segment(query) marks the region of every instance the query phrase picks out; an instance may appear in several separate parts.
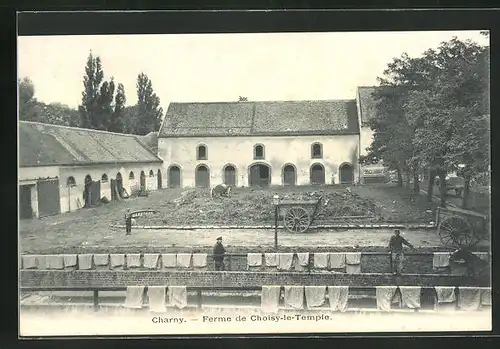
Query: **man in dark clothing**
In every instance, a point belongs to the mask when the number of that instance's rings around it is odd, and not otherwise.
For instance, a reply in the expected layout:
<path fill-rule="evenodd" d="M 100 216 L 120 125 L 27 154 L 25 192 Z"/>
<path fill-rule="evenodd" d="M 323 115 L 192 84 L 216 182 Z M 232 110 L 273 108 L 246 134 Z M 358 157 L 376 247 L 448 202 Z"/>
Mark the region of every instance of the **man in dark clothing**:
<path fill-rule="evenodd" d="M 467 271 L 467 276 L 484 277 L 488 280 L 490 272 L 489 267 L 489 263 L 471 252 L 469 250 L 467 247 L 461 247 L 450 254 L 450 260 L 456 263 L 464 263 L 466 267 Z"/>
<path fill-rule="evenodd" d="M 216 241 L 216 243 L 213 249 L 213 257 L 215 265 L 215 270 L 217 271 L 221 271 L 225 270 L 224 261 L 224 255 L 226 251 L 223 245 L 222 244 L 222 237 L 218 237 Z"/>
<path fill-rule="evenodd" d="M 131 235 L 132 215 L 131 217 L 130 209 L 127 209 L 126 213 L 125 214 L 125 219 L 126 231 L 126 235 Z"/>
<path fill-rule="evenodd" d="M 410 247 L 412 250 L 415 247 L 404 238 L 400 236 L 400 232 L 399 229 L 396 229 L 393 236 L 391 238 L 389 243 L 389 247 L 391 254 L 392 267 L 392 271 L 394 275 L 402 273 L 403 267 L 404 255 L 403 248 L 403 244 Z"/>

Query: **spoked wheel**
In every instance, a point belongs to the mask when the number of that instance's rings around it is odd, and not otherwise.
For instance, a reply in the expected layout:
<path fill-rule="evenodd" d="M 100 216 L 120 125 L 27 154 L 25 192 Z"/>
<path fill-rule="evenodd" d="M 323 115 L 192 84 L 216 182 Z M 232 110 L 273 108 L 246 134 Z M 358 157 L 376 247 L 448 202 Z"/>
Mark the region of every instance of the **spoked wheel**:
<path fill-rule="evenodd" d="M 446 246 L 471 246 L 474 242 L 474 238 L 471 226 L 469 224 L 464 218 L 458 217 L 451 217 L 442 221 L 438 228 L 440 238 L 442 243 Z"/>
<path fill-rule="evenodd" d="M 310 215 L 307 210 L 301 207 L 292 207 L 286 211 L 284 218 L 284 224 L 288 231 L 292 233 L 302 233 L 306 231 L 309 227 L 311 223 Z"/>

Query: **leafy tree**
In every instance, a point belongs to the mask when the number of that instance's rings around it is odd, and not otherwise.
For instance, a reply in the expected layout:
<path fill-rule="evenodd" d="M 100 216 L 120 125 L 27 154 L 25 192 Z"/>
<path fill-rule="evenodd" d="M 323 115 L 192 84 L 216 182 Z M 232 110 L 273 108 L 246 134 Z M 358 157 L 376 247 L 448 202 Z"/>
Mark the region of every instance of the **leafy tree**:
<path fill-rule="evenodd" d="M 138 76 L 136 85 L 137 89 L 138 100 L 136 114 L 137 123 L 135 125 L 134 130 L 137 135 L 145 135 L 153 131 L 157 131 L 160 126 L 163 114 L 163 110 L 160 106 L 160 98 L 154 93 L 151 81 L 146 74 L 140 73 Z"/>
<path fill-rule="evenodd" d="M 101 123 L 99 119 L 100 115 L 99 98 L 100 100 L 100 87 L 104 77 L 104 74 L 102 69 L 100 57 L 94 57 L 91 52 L 88 57 L 85 69 L 85 74 L 83 82 L 84 86 L 84 90 L 82 93 L 82 103 L 79 107 L 81 118 L 81 126 L 87 128 L 99 128 Z"/>
<path fill-rule="evenodd" d="M 98 117 L 95 122 L 96 122 L 95 127 L 102 130 L 108 130 L 109 128 L 110 118 L 111 120 L 114 110 L 113 105 L 113 100 L 115 91 L 115 87 L 114 82 L 112 77 L 110 82 L 105 81 L 101 86 L 97 104 L 98 110 Z"/>
<path fill-rule="evenodd" d="M 29 121 L 38 121 L 39 116 L 36 109 L 37 101 L 35 97 L 35 88 L 33 83 L 27 76 L 22 80 L 18 79 L 19 109 L 19 119 Z"/>
<path fill-rule="evenodd" d="M 125 111 L 126 97 L 124 88 L 123 84 L 119 83 L 117 88 L 117 92 L 115 96 L 115 104 L 114 109 L 111 115 L 109 122 L 108 130 L 112 132 L 117 132 L 121 133 L 126 131 L 125 118 Z"/>

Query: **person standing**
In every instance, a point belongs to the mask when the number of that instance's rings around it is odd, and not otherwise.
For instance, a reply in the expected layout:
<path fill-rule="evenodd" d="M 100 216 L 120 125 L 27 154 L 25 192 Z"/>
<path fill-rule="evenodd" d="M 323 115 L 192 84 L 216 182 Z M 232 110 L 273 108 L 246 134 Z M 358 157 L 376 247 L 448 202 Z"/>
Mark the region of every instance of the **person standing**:
<path fill-rule="evenodd" d="M 391 237 L 389 244 L 390 254 L 391 252 L 392 270 L 393 274 L 396 275 L 401 274 L 403 270 L 404 253 L 403 248 L 403 244 L 410 247 L 411 249 L 415 249 L 413 245 L 404 238 L 400 236 L 400 230 L 396 229 Z"/>
<path fill-rule="evenodd" d="M 224 260 L 224 256 L 226 251 L 223 245 L 222 244 L 222 237 L 219 237 L 216 239 L 216 243 L 213 249 L 213 257 L 216 271 L 221 271 L 225 270 Z"/>
<path fill-rule="evenodd" d="M 130 208 L 129 210 L 128 208 L 125 214 L 125 219 L 126 231 L 126 235 L 131 235 L 132 217 L 132 216 L 130 212 Z"/>

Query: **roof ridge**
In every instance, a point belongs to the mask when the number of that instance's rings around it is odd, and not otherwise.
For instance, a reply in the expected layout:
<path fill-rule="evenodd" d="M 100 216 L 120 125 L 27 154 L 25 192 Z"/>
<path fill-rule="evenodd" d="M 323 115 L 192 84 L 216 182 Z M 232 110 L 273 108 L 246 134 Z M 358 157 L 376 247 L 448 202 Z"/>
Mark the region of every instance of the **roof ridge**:
<path fill-rule="evenodd" d="M 29 121 L 22 120 L 18 120 L 19 123 L 31 124 L 36 125 L 40 125 L 45 126 L 62 128 L 66 129 L 84 131 L 88 131 L 100 133 L 110 134 L 123 136 L 132 137 L 138 136 L 139 135 L 113 132 L 95 129 L 86 128 L 62 125 L 46 123 Z"/>

